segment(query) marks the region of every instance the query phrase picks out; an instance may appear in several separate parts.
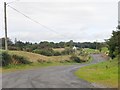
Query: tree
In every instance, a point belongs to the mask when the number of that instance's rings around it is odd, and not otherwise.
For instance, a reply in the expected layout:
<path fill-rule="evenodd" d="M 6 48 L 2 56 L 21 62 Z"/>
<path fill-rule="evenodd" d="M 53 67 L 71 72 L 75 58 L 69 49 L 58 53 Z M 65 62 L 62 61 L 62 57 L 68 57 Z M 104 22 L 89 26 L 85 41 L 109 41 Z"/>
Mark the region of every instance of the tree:
<path fill-rule="evenodd" d="M 21 41 L 17 41 L 15 44 L 15 47 L 18 47 L 19 50 L 23 50 L 23 48 L 25 45 L 25 43 Z"/>
<path fill-rule="evenodd" d="M 120 55 L 120 30 L 116 30 L 118 31 L 113 31 L 112 34 L 111 38 L 107 40 L 108 47 L 109 51 L 109 56 L 112 58 L 117 57 L 115 56 Z"/>
<path fill-rule="evenodd" d="M 3 49 L 5 49 L 5 38 L 0 38 L 0 42 L 2 46 Z M 7 38 L 8 46 L 12 46 L 13 44 L 14 43 L 10 40 L 12 39 Z"/>

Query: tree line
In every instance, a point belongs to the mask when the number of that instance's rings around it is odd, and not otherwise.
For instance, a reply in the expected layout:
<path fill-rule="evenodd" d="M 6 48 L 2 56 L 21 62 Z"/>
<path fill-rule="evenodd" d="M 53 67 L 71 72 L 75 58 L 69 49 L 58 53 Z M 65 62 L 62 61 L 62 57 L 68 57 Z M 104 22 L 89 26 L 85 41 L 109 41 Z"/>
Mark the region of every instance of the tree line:
<path fill-rule="evenodd" d="M 81 43 L 79 42 L 75 42 L 72 40 L 71 40 L 67 42 L 59 42 L 57 43 L 53 42 L 43 41 L 39 43 L 23 42 L 19 40 L 18 42 L 16 39 L 14 44 L 11 40 L 11 39 L 8 38 L 7 41 L 8 39 L 8 49 L 11 50 L 18 50 L 30 52 L 36 53 L 48 56 L 53 56 L 64 55 L 68 54 L 68 55 L 74 52 L 72 48 L 74 47 L 72 46 L 76 46 L 78 48 L 88 48 L 95 49 L 99 49 L 102 47 L 100 46 L 105 46 L 105 43 L 93 42 L 85 42 Z M 0 38 L 0 40 L 2 43 L 2 49 L 5 49 L 5 38 Z M 54 52 L 53 48 L 65 48 L 65 50 L 61 52 L 55 51 Z"/>
<path fill-rule="evenodd" d="M 60 48 L 71 47 L 75 46 L 79 48 L 85 48 L 98 49 L 102 46 L 106 44 L 103 42 L 102 43 L 98 42 L 85 42 L 81 43 L 79 42 L 75 42 L 72 40 L 71 40 L 67 42 L 62 42 L 62 41 L 57 43 L 53 42 L 43 41 L 39 43 L 24 42 L 20 41 L 20 40 L 15 42 L 14 44 L 11 40 L 11 39 L 8 38 L 7 40 L 8 44 L 8 49 L 11 50 L 23 50 L 30 51 L 36 49 L 40 49 L 55 48 Z M 5 49 L 5 38 L 0 38 L 0 40 L 2 43 L 2 49 Z"/>

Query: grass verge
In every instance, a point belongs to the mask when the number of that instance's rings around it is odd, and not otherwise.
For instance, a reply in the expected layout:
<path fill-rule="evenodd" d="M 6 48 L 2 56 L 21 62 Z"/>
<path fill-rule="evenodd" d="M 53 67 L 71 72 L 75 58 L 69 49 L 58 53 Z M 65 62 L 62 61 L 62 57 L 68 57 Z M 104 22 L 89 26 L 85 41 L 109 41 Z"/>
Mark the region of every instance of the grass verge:
<path fill-rule="evenodd" d="M 28 64 L 24 65 L 26 64 L 14 65 L 11 64 L 5 67 L 1 68 L 1 71 L 0 72 L 4 73 L 7 72 L 12 72 L 17 71 L 24 70 L 28 69 L 27 70 L 31 69 L 42 68 L 52 66 L 56 66 L 69 65 L 75 64 L 79 64 L 81 63 L 69 62 L 71 63 L 67 62 L 62 63 L 58 62 L 46 63 L 39 63 L 35 62 L 37 63 L 33 63 L 26 65 Z"/>
<path fill-rule="evenodd" d="M 114 88 L 118 87 L 118 60 L 116 57 L 114 60 L 106 61 L 107 62 L 102 62 L 98 64 L 88 66 L 80 68 L 80 69 L 75 72 L 75 75 L 82 79 L 86 80 L 90 82 L 106 86 L 107 87 L 113 87 L 111 88 L 115 87 Z"/>

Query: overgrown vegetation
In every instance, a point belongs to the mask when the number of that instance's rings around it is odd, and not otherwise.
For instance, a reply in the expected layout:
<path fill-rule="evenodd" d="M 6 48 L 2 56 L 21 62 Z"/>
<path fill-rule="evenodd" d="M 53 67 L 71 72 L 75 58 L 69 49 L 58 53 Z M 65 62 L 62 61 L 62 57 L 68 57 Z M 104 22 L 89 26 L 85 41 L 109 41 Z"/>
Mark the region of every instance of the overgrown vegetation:
<path fill-rule="evenodd" d="M 73 61 L 79 63 L 83 62 L 82 61 L 78 56 L 74 55 L 73 55 L 69 58 Z"/>
<path fill-rule="evenodd" d="M 30 64 L 31 62 L 24 57 L 23 56 L 13 55 L 8 54 L 8 52 L 2 52 L 0 56 L 1 56 L 1 60 L 0 58 L 1 62 L 0 60 L 2 66 L 7 66 L 11 64 L 15 65 L 22 64 Z"/>
<path fill-rule="evenodd" d="M 1 55 L 1 60 L 0 58 L 1 62 L 0 60 L 2 66 L 6 66 L 10 64 L 12 61 L 11 56 L 6 52 L 2 52 L 4 53 L 1 53 L 0 57 Z"/>
<path fill-rule="evenodd" d="M 55 51 L 54 49 L 50 48 L 45 48 L 43 49 L 37 49 L 33 50 L 33 53 L 35 53 L 47 56 L 56 56 L 65 55 L 69 55 L 75 52 L 74 51 L 72 48 L 66 48 L 62 51 Z"/>
<path fill-rule="evenodd" d="M 30 66 L 30 63 L 38 63 L 42 64 L 46 63 L 50 64 L 55 63 L 78 63 L 85 62 L 89 60 L 88 55 L 83 55 L 85 56 L 79 55 L 79 51 L 78 51 L 75 53 L 74 54 L 67 51 L 66 53 L 69 53 L 70 55 L 52 56 L 46 56 L 42 55 L 29 52 L 21 51 L 6 51 L 8 52 L 4 51 L 1 51 L 1 55 L 0 56 L 2 56 L 2 60 L 1 58 L 2 62 L 1 60 L 3 66 L 6 67 L 15 66 L 13 65 L 18 65 L 27 64 L 25 65 L 29 64 Z M 62 52 L 66 50 L 65 48 L 63 51 L 60 52 Z M 68 47 L 67 49 L 69 50 Z"/>

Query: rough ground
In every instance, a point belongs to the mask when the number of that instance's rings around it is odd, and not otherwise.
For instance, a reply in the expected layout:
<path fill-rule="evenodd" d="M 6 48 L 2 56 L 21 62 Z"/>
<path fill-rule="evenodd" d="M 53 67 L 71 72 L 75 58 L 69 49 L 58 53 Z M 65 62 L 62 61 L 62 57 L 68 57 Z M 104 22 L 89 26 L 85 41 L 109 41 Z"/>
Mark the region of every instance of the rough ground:
<path fill-rule="evenodd" d="M 86 81 L 80 79 L 75 76 L 74 76 L 73 72 L 79 68 L 85 66 L 92 64 L 94 64 L 105 60 L 105 58 L 100 55 L 102 54 L 93 54 L 90 56 L 92 56 L 94 60 L 90 63 L 86 63 L 82 64 L 61 66 L 54 66 L 45 68 L 35 69 L 20 71 L 13 72 L 9 73 L 4 73 L 2 76 L 2 87 L 5 88 L 94 88 L 93 84 L 90 83 Z"/>

